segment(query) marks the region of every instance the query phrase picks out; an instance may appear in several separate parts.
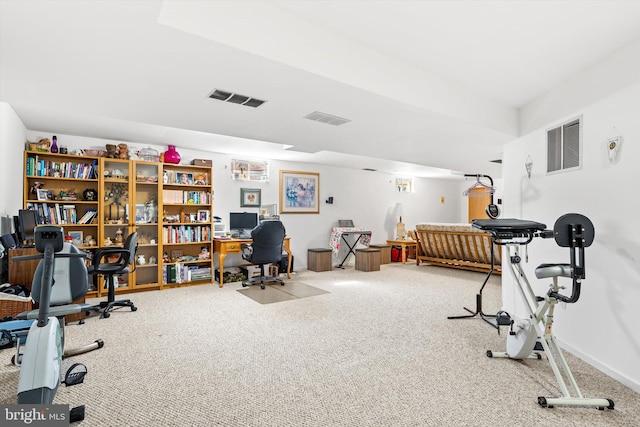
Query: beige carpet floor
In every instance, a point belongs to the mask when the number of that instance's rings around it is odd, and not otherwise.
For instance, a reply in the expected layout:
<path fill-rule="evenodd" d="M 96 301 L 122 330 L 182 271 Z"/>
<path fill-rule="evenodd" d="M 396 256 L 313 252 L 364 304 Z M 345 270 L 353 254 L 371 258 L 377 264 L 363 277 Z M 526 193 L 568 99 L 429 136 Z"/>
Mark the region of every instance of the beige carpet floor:
<path fill-rule="evenodd" d="M 239 293 L 240 283 L 228 283 L 221 290 L 216 284 L 130 294 L 139 311 L 118 310 L 107 319 L 91 318 L 84 324 L 67 327 L 67 348 L 83 345 L 100 338 L 106 342 L 102 349 L 66 360 L 65 364 L 82 361 L 90 369 L 84 384 L 59 390 L 55 403 L 87 404 L 85 426 L 501 426 L 639 426 L 640 395 L 568 353 L 566 357 L 585 396 L 613 398 L 616 410 L 609 411 L 581 408 L 540 408 L 537 396 L 559 396 L 557 383 L 546 360 L 489 359 L 485 350 L 504 350 L 505 338 L 480 319 L 448 320 L 446 316 L 464 314 L 462 306 L 475 307 L 475 295 L 485 275 L 436 267 L 391 264 L 382 266 L 381 272 L 359 272 L 352 267 L 322 273 L 300 270 L 284 287 L 304 283 L 327 293 L 264 305 Z M 10 362 L 12 350 L 1 350 L 0 355 L 0 403 L 14 403 L 19 371 Z M 485 288 L 484 312 L 495 312 L 500 306 L 500 278 L 492 278 Z"/>

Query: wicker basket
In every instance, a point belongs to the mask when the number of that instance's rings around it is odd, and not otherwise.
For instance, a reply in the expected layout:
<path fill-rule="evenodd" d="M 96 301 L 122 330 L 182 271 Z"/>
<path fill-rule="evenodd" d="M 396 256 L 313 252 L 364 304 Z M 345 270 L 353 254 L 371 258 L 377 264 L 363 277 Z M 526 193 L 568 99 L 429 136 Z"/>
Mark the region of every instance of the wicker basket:
<path fill-rule="evenodd" d="M 43 139 L 38 142 L 29 142 L 28 145 L 30 151 L 45 152 L 49 152 L 51 143 L 49 139 L 45 138 L 46 139 Z"/>
<path fill-rule="evenodd" d="M 18 314 L 24 311 L 32 310 L 32 301 L 29 299 L 20 300 L 16 299 L 0 299 L 0 319 L 6 317 L 14 317 Z"/>

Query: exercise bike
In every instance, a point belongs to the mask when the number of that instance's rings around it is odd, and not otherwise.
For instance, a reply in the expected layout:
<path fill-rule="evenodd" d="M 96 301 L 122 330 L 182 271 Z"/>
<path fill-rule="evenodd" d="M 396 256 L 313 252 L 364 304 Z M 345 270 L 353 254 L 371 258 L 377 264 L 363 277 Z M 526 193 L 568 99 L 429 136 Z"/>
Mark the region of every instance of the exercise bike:
<path fill-rule="evenodd" d="M 543 353 L 549 362 L 562 392 L 562 397 L 538 397 L 538 405 L 547 408 L 558 406 L 581 407 L 592 407 L 601 410 L 614 408 L 614 400 L 599 398 L 586 398 L 582 394 L 552 331 L 554 309 L 558 302 L 571 303 L 577 302 L 580 296 L 582 280 L 586 278 L 584 249 L 591 245 L 594 239 L 595 232 L 592 222 L 584 215 L 572 213 L 563 215 L 555 222 L 553 230 L 547 230 L 545 224 L 527 220 L 507 219 L 472 220 L 472 225 L 491 234 L 494 243 L 508 247 L 509 270 L 517 284 L 516 288 L 525 304 L 528 315 L 528 319 L 522 319 L 503 311 L 496 314 L 496 321 L 499 326 L 507 326 L 509 330 L 506 341 L 506 352 L 487 351 L 487 357 L 502 357 L 514 359 L 536 358 L 541 359 Z M 545 296 L 536 296 L 520 264 L 519 247 L 528 245 L 534 237 L 553 238 L 560 247 L 568 247 L 570 251 L 570 264 L 542 264 L 536 268 L 535 274 L 538 279 L 553 279 L 549 290 Z M 560 277 L 572 279 L 572 293 L 568 296 L 561 293 L 558 281 Z"/>
<path fill-rule="evenodd" d="M 32 285 L 32 298 L 40 305 L 38 309 L 21 313 L 16 316 L 19 320 L 33 320 L 27 334 L 22 355 L 18 344 L 14 363 L 20 366 L 20 372 L 17 397 L 18 404 L 48 405 L 52 403 L 60 383 L 62 358 L 85 353 L 103 347 L 102 339 L 87 346 L 71 350 L 64 351 L 64 316 L 92 310 L 91 304 L 70 304 L 75 300 L 84 296 L 88 289 L 88 279 L 86 266 L 84 260 L 88 255 L 69 243 L 64 243 L 63 229 L 58 226 L 42 225 L 35 229 L 35 246 L 39 254 L 14 257 L 16 261 L 32 259 L 41 259 L 35 272 Z M 75 364 L 67 371 L 63 383 L 68 386 L 82 383 L 87 368 L 80 364 Z M 84 406 L 71 409 L 70 421 L 78 421 L 84 418 Z"/>

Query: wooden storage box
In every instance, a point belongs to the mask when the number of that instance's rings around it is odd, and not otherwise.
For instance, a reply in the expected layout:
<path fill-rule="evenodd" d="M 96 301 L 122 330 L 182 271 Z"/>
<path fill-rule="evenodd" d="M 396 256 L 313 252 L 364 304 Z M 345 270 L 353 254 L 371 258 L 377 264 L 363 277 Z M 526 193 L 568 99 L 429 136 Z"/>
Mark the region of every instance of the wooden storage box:
<path fill-rule="evenodd" d="M 211 167 L 212 165 L 212 160 L 210 159 L 194 159 L 192 162 L 193 165 L 200 166 L 207 166 Z"/>
<path fill-rule="evenodd" d="M 307 265 L 309 270 L 317 272 L 332 271 L 332 250 L 327 248 L 309 248 L 308 251 L 308 260 Z"/>
<path fill-rule="evenodd" d="M 387 244 L 372 244 L 368 247 L 372 248 L 381 250 L 380 251 L 380 264 L 390 264 L 391 262 L 391 246 Z"/>
<path fill-rule="evenodd" d="M 356 270 L 368 272 L 371 271 L 380 271 L 380 250 L 376 248 L 365 248 L 363 249 L 356 249 L 355 266 Z"/>

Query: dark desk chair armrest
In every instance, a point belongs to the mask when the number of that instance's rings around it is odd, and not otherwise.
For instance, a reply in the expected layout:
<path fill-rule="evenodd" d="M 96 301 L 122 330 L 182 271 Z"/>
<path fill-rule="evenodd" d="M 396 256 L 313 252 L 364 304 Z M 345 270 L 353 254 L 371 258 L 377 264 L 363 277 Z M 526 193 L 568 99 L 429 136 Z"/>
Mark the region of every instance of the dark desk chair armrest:
<path fill-rule="evenodd" d="M 117 255 L 119 256 L 118 260 L 110 263 L 123 263 L 126 265 L 128 258 L 129 260 L 130 252 L 128 249 L 119 247 L 99 248 L 95 250 L 94 255 L 92 261 L 92 265 L 105 264 L 101 262 L 105 257 L 109 257 L 113 255 Z"/>
<path fill-rule="evenodd" d="M 243 260 L 250 261 L 253 253 L 253 249 L 252 245 L 244 243 L 242 244 L 241 245 L 241 253 Z"/>

